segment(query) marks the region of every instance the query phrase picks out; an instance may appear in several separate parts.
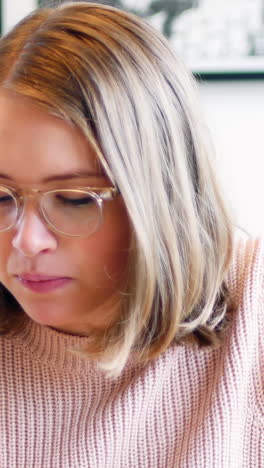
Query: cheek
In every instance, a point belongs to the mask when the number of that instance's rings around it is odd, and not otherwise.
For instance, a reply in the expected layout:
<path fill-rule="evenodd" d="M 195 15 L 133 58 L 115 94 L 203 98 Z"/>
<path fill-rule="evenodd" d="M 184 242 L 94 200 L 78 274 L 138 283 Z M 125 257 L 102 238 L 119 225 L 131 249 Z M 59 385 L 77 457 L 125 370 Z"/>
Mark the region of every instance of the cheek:
<path fill-rule="evenodd" d="M 107 281 L 107 279 L 112 280 L 119 281 L 125 273 L 129 253 L 130 245 L 131 231 L 128 220 L 126 216 L 118 216 L 116 220 L 113 216 L 109 223 L 107 219 L 102 228 L 89 238 L 85 239 L 82 239 L 79 250 L 79 254 L 83 261 L 84 267 L 89 277 L 93 276 L 101 282 Z"/>
<path fill-rule="evenodd" d="M 10 257 L 12 249 L 12 245 L 11 243 L 12 237 L 11 233 L 7 232 L 9 233 L 0 233 L 0 280 L 1 282 L 3 276 L 7 270 L 8 260 Z"/>

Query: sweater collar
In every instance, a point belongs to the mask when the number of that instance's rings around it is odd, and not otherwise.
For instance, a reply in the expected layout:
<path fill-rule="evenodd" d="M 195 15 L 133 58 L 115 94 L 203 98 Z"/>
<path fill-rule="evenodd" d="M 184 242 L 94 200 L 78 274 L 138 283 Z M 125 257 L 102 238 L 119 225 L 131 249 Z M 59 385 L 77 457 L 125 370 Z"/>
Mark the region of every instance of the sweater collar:
<path fill-rule="evenodd" d="M 30 355 L 32 359 L 46 364 L 50 366 L 55 366 L 62 369 L 77 372 L 89 372 L 97 370 L 99 372 L 95 362 L 89 359 L 78 356 L 70 352 L 71 349 L 85 350 L 85 347 L 89 342 L 90 337 L 73 335 L 58 331 L 48 326 L 41 325 L 34 321 L 24 313 L 18 327 L 7 335 L 7 338 L 11 339 L 20 347 L 21 351 Z"/>

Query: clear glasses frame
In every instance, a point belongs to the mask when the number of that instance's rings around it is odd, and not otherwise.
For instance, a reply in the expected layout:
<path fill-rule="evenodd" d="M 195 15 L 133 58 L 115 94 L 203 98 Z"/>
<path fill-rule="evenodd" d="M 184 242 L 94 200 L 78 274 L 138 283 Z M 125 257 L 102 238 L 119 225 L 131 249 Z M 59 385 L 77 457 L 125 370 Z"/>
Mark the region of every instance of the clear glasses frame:
<path fill-rule="evenodd" d="M 105 201 L 110 201 L 120 194 L 119 188 L 115 187 L 81 187 L 69 189 L 60 188 L 46 191 L 34 188 L 32 188 L 25 190 L 19 189 L 5 185 L 0 184 L 0 190 L 3 189 L 12 196 L 15 201 L 17 211 L 15 219 L 6 229 L 0 229 L 0 233 L 9 231 L 15 227 L 23 215 L 25 206 L 24 202 L 26 198 L 33 198 L 37 203 L 39 213 L 51 230 L 64 236 L 71 237 L 88 237 L 98 230 L 103 220 L 103 206 Z M 88 234 L 69 234 L 57 228 L 49 219 L 42 206 L 41 201 L 46 194 L 55 194 L 61 192 L 66 192 L 83 195 L 90 195 L 96 202 L 99 209 L 99 219 L 96 228 Z"/>

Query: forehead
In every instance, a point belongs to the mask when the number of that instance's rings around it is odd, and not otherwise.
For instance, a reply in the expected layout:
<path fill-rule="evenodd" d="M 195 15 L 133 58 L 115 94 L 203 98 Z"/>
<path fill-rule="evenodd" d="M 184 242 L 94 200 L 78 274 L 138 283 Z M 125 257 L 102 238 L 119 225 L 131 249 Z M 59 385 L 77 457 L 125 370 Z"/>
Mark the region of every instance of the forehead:
<path fill-rule="evenodd" d="M 8 174 L 13 179 L 23 183 L 35 183 L 43 179 L 56 174 L 85 172 L 95 174 L 99 172 L 99 164 L 95 152 L 81 131 L 72 124 L 49 114 L 24 98 L 13 95 L 9 92 L 0 90 L 0 173 Z"/>

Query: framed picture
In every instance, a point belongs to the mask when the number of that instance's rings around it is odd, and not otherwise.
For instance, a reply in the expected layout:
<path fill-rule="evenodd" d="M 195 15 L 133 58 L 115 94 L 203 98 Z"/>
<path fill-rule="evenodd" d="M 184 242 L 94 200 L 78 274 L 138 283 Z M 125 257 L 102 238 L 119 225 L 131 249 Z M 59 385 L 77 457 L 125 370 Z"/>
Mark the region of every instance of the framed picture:
<path fill-rule="evenodd" d="M 101 0 L 96 3 L 103 3 L 121 8 L 141 16 L 147 20 L 156 28 L 168 37 L 176 51 L 183 61 L 192 72 L 199 77 L 212 78 L 246 78 L 257 77 L 264 78 L 264 0 L 118 0 L 108 1 Z M 63 1 L 39 0 L 39 6 L 45 6 L 54 4 L 63 3 Z"/>

